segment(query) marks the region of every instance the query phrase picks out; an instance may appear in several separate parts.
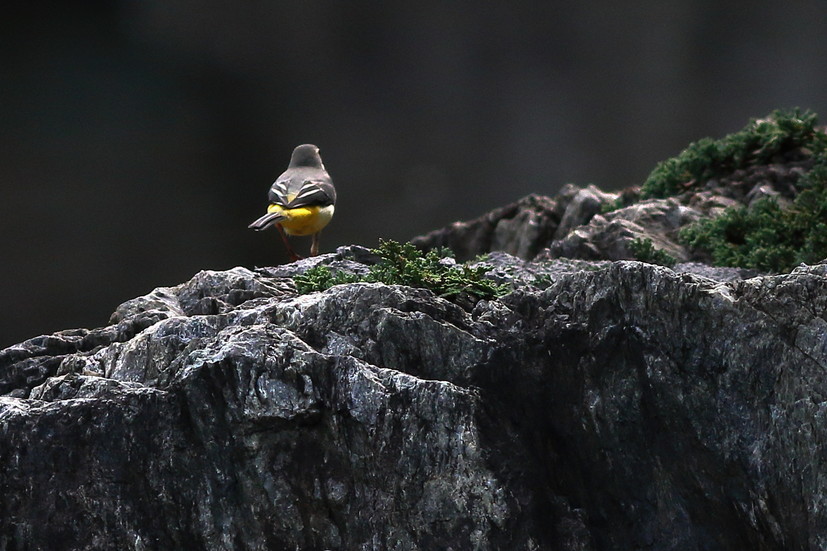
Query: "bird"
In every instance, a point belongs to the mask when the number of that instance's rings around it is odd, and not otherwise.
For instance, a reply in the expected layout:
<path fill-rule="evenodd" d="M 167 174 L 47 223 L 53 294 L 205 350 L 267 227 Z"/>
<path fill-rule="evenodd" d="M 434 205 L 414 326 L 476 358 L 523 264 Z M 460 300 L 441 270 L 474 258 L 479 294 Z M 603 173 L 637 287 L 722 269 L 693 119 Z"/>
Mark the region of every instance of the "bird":
<path fill-rule="evenodd" d="M 270 187 L 268 195 L 269 206 L 266 213 L 247 227 L 260 231 L 275 225 L 283 240 L 292 261 L 302 258 L 292 248 L 287 236 L 312 236 L 310 256 L 318 256 L 320 231 L 332 220 L 336 199 L 336 192 L 331 178 L 324 166 L 317 146 L 310 144 L 304 144 L 296 147 L 293 152 L 288 167 L 275 181 Z"/>

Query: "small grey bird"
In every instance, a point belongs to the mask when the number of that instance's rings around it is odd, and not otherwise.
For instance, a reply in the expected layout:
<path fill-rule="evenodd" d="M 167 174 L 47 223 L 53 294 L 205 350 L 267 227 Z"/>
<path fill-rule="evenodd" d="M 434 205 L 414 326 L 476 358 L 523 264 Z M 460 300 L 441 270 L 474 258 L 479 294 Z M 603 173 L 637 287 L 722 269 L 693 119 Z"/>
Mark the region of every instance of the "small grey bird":
<path fill-rule="evenodd" d="M 287 235 L 303 236 L 313 235 L 310 256 L 318 255 L 320 231 L 330 222 L 333 215 L 336 198 L 336 193 L 333 183 L 322 162 L 319 152 L 319 148 L 311 144 L 303 144 L 294 149 L 287 170 L 278 177 L 271 187 L 268 194 L 269 206 L 266 214 L 254 221 L 247 227 L 260 231 L 274 225 L 278 229 L 292 260 L 302 258 L 295 253 L 288 240 Z"/>

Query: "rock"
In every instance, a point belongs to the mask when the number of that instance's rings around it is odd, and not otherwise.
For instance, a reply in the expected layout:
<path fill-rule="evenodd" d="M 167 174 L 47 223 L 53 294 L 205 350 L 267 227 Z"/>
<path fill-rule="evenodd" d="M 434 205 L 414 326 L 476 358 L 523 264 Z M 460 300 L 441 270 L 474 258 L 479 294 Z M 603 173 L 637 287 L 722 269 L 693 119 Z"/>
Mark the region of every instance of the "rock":
<path fill-rule="evenodd" d="M 748 206 L 753 206 L 758 201 L 765 199 L 770 199 L 776 201 L 783 208 L 788 208 L 792 206 L 792 202 L 781 195 L 772 185 L 766 184 L 762 185 L 755 185 L 745 198 Z"/>
<path fill-rule="evenodd" d="M 457 222 L 448 227 L 411 240 L 424 250 L 445 246 L 452 248 L 459 260 L 466 260 L 494 251 L 502 251 L 526 260 L 564 258 L 591 260 L 613 260 L 636 259 L 630 244 L 635 240 L 651 240 L 654 246 L 681 261 L 706 260 L 679 244 L 678 233 L 681 227 L 696 221 L 703 215 L 700 211 L 675 199 L 654 199 L 642 201 L 601 214 L 604 208 L 615 205 L 619 200 L 633 200 L 637 195 L 636 190 L 625 190 L 620 195 L 605 193 L 594 186 L 581 188 L 568 183 L 556 197 L 529 196 L 513 204 L 468 222 Z M 704 204 L 711 203 L 715 205 L 734 200 L 708 198 Z"/>
<path fill-rule="evenodd" d="M 568 203 L 564 213 L 554 235 L 554 239 L 559 239 L 564 237 L 576 227 L 586 224 L 596 215 L 600 213 L 603 205 L 616 201 L 618 197 L 614 194 L 608 194 L 603 192 L 591 184 L 587 188 L 578 190 Z"/>
<path fill-rule="evenodd" d="M 729 197 L 747 205 L 755 194 L 770 195 L 788 200 L 792 200 L 799 193 L 796 185 L 801 176 L 811 169 L 815 163 L 812 157 L 801 160 L 787 160 L 783 162 L 753 165 L 734 171 L 728 176 L 711 180 L 705 186 L 707 190 L 712 190 L 714 194 Z M 684 197 L 691 197 L 693 193 L 687 193 Z"/>
<path fill-rule="evenodd" d="M 590 218 L 589 223 L 575 228 L 563 237 L 552 242 L 547 250 L 541 254 L 541 258 L 576 258 L 596 260 L 604 259 L 611 260 L 634 259 L 634 254 L 629 244 L 636 239 L 650 239 L 658 250 L 662 250 L 681 261 L 689 260 L 692 256 L 678 241 L 678 232 L 680 228 L 699 219 L 700 213 L 689 207 L 683 205 L 674 199 L 651 199 Z"/>
<path fill-rule="evenodd" d="M 413 243 L 422 249 L 431 249 L 449 246 L 461 262 L 492 251 L 501 251 L 529 260 L 546 247 L 560 230 L 584 223 L 601 210 L 603 204 L 616 200 L 618 195 L 604 193 L 593 186 L 582 189 L 568 183 L 555 198 L 536 195 L 530 195 L 514 203 L 496 210 L 469 222 L 457 222 L 447 227 L 413 239 Z"/>
<path fill-rule="evenodd" d="M 559 258 L 594 260 L 637 260 L 633 241 L 650 242 L 655 250 L 665 253 L 679 262 L 710 262 L 709 252 L 699 250 L 690 250 L 680 241 L 679 234 L 681 229 L 703 218 L 717 217 L 728 208 L 754 205 L 759 199 L 772 198 L 783 208 L 790 207 L 799 191 L 798 180 L 815 166 L 810 153 L 797 150 L 771 164 L 754 164 L 702 182 L 687 182 L 682 188 L 686 191 L 666 199 L 641 199 L 640 187 L 627 188 L 618 193 L 606 193 L 591 185 L 583 188 L 567 183 L 555 197 L 532 195 L 469 222 L 459 222 L 414 239 L 414 244 L 426 250 L 446 245 L 457 252 L 457 258 L 464 261 L 492 251 L 502 251 L 526 260 L 545 260 Z"/>
<path fill-rule="evenodd" d="M 737 200 L 721 195 L 716 195 L 712 190 L 705 190 L 692 195 L 688 202 L 688 206 L 707 216 L 712 217 L 722 214 L 725 209 L 742 205 Z"/>
<path fill-rule="evenodd" d="M 432 232 L 422 237 L 415 238 L 411 241 L 419 247 L 425 249 L 448 247 L 453 251 L 458 260 L 464 261 L 494 250 L 504 251 L 513 254 L 520 254 L 524 258 L 530 258 L 539 250 L 540 244 L 550 238 L 559 223 L 559 215 L 555 210 L 556 205 L 553 199 L 536 195 L 530 195 L 515 203 L 493 211 L 475 220 L 468 222 L 457 222 L 446 228 Z"/>
<path fill-rule="evenodd" d="M 731 267 L 717 267 L 695 262 L 690 262 L 686 263 L 680 263 L 672 267 L 674 271 L 680 273 L 686 273 L 721 282 L 730 282 L 747 279 L 761 275 L 757 270 Z"/>
<path fill-rule="evenodd" d="M 357 282 L 298 297 L 290 277 L 322 262 L 356 272 L 368 270 L 369 251 L 351 247 L 283 267 L 201 272 L 187 283 L 157 290 L 119 306 L 107 328 L 63 332 L 33 339 L 0 352 L 0 549 L 169 549 L 254 550 L 277 549 L 552 549 L 590 551 L 617 549 L 818 549 L 827 545 L 827 424 L 823 422 L 827 389 L 827 265 L 804 266 L 777 277 L 683 263 L 669 269 L 638 262 L 553 259 L 531 262 L 500 252 L 489 255 L 490 277 L 514 284 L 513 293 L 466 309 L 422 289 Z M 689 213 L 670 203 L 603 218 L 607 223 L 658 224 L 670 231 Z M 518 224 L 514 209 L 465 226 L 469 234 L 493 236 L 500 221 Z M 532 198 L 541 227 L 538 240 L 550 239 L 558 206 Z"/>

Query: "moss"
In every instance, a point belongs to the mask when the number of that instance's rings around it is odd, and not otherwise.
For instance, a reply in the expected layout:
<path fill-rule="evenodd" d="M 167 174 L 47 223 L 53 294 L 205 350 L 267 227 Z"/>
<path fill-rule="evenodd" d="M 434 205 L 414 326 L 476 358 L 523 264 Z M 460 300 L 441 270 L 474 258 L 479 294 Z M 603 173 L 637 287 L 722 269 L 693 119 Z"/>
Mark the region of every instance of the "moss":
<path fill-rule="evenodd" d="M 503 295 L 509 290 L 508 286 L 498 284 L 484 277 L 489 268 L 484 265 L 471 266 L 467 265 L 459 265 L 445 260 L 453 257 L 452 251 L 445 248 L 424 253 L 411 244 L 381 240 L 379 248 L 372 250 L 379 258 L 379 262 L 370 268 L 369 272 L 363 276 L 341 272 L 333 272 L 328 266 L 317 266 L 294 278 L 298 291 L 303 294 L 327 289 L 338 284 L 358 282 L 379 282 L 391 285 L 401 285 L 429 289 L 441 297 L 450 298 L 463 294 L 479 299 L 492 298 Z"/>
<path fill-rule="evenodd" d="M 736 266 L 770 272 L 787 272 L 800 263 L 813 263 L 827 258 L 827 160 L 823 160 L 799 180 L 798 185 L 801 190 L 790 208 L 783 208 L 772 198 L 759 199 L 750 207 L 734 207 L 726 210 L 716 218 L 703 220 L 680 231 L 679 239 L 691 248 L 706 251 L 712 258 L 713 264 L 721 266 Z"/>
<path fill-rule="evenodd" d="M 300 294 L 306 294 L 311 292 L 325 290 L 336 285 L 358 282 L 361 278 L 356 274 L 340 271 L 333 271 L 328 266 L 318 265 L 307 270 L 302 274 L 297 275 L 293 277 L 297 289 Z"/>
<path fill-rule="evenodd" d="M 639 238 L 629 242 L 629 248 L 636 260 L 640 261 L 669 267 L 674 266 L 677 262 L 676 258 L 670 255 L 661 249 L 656 249 L 651 239 L 645 238 Z"/>
<path fill-rule="evenodd" d="M 827 150 L 827 135 L 816 128 L 818 120 L 816 114 L 796 109 L 789 111 L 776 110 L 765 119 L 754 119 L 741 130 L 717 140 L 705 138 L 691 144 L 677 156 L 663 161 L 657 165 L 642 186 L 642 198 L 668 197 L 702 185 L 708 180 L 751 165 L 768 163 L 776 156 L 797 152 L 805 156 L 823 156 Z"/>

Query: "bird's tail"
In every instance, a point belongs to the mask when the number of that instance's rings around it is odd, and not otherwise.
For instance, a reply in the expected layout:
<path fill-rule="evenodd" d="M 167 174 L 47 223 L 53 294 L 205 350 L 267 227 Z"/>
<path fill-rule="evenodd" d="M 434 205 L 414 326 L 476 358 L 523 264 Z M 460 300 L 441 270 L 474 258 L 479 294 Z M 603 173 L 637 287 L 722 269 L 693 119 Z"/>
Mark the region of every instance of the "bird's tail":
<path fill-rule="evenodd" d="M 257 231 L 263 230 L 287 218 L 284 214 L 275 212 L 271 212 L 264 215 L 251 223 L 248 227 Z"/>

